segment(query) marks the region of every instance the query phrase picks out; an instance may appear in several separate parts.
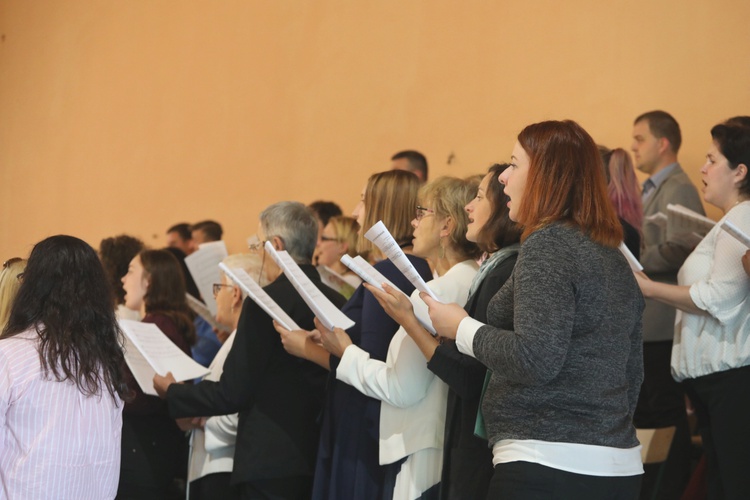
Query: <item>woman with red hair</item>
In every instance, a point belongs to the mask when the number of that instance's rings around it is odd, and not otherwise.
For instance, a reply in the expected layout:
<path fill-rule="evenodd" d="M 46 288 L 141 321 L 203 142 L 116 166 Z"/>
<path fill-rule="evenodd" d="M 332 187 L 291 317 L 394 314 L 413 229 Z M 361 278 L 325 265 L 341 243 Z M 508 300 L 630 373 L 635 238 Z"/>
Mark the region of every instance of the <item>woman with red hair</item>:
<path fill-rule="evenodd" d="M 511 158 L 511 166 L 499 176 L 508 197 L 509 217 L 524 227 L 520 252 L 513 274 L 489 304 L 486 325 L 468 316 L 464 310 L 452 304 L 440 304 L 421 294 L 430 307 L 430 316 L 440 336 L 455 338 L 460 351 L 479 360 L 492 371 L 481 408 L 493 454 L 494 473 L 487 498 L 519 499 L 532 498 L 602 498 L 637 499 L 643 470 L 632 418 L 642 379 L 641 318 L 644 302 L 632 272 L 617 247 L 622 240 L 622 229 L 609 198 L 597 146 L 586 131 L 573 121 L 550 121 L 530 125 L 520 133 Z"/>

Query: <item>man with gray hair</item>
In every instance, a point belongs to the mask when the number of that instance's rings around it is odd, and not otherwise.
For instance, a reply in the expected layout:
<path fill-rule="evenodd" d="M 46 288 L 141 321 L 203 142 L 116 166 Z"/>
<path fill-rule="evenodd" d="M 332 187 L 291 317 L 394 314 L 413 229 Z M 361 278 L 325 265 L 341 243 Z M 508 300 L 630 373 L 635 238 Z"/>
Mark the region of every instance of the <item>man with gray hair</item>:
<path fill-rule="evenodd" d="M 176 384 L 170 375 L 154 378 L 154 385 L 160 395 L 166 398 L 170 413 L 174 418 L 221 415 L 240 412 L 231 483 L 239 489 L 240 498 L 276 498 L 301 499 L 310 497 L 318 440 L 317 418 L 321 410 L 327 373 L 311 362 L 293 357 L 285 351 L 270 317 L 253 300 L 245 299 L 233 345 L 226 359 L 223 372 L 218 382 L 203 381 L 196 385 Z M 268 241 L 276 250 L 286 250 L 309 278 L 338 308 L 346 302 L 343 297 L 323 284 L 311 261 L 317 238 L 317 221 L 309 209 L 297 202 L 279 202 L 268 207 L 261 213 L 258 234 L 260 242 Z M 269 283 L 263 290 L 303 329 L 314 330 L 313 314 L 281 270 L 269 256 L 262 255 L 263 263 L 262 272 Z M 265 252 L 260 244 L 254 251 Z"/>

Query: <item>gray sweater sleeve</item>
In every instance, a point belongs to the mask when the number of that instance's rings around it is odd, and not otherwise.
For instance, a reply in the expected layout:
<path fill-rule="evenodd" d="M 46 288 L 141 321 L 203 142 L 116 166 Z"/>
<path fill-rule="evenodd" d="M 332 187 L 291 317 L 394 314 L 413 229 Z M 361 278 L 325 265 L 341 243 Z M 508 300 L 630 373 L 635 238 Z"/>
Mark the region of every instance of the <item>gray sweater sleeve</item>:
<path fill-rule="evenodd" d="M 500 308 L 513 311 L 513 324 L 502 325 L 498 328 L 489 325 L 481 327 L 474 336 L 473 347 L 476 358 L 499 376 L 509 381 L 533 385 L 543 385 L 555 377 L 559 372 L 567 356 L 575 319 L 575 294 L 572 275 L 577 272 L 578 259 L 573 250 L 548 237 L 548 231 L 536 231 L 525 241 L 522 254 L 517 263 L 511 284 L 503 289 L 490 303 L 490 310 Z M 551 252 L 550 245 L 556 245 Z"/>

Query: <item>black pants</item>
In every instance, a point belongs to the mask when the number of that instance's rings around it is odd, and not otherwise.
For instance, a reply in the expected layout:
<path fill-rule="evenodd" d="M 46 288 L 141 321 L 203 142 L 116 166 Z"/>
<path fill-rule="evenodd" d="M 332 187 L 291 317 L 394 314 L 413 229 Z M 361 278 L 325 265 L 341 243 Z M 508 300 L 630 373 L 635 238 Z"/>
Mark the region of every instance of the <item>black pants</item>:
<path fill-rule="evenodd" d="M 312 493 L 312 476 L 295 476 L 293 477 L 277 478 L 241 483 L 238 486 L 240 490 L 240 500 L 309 500 Z"/>
<path fill-rule="evenodd" d="M 208 474 L 189 483 L 189 500 L 210 500 L 214 499 L 229 500 L 234 500 L 239 499 L 239 488 L 230 486 L 231 473 L 227 472 Z"/>
<path fill-rule="evenodd" d="M 634 425 L 638 428 L 658 428 L 676 426 L 676 430 L 661 477 L 659 489 L 655 496 L 661 500 L 679 500 L 689 480 L 691 469 L 691 440 L 684 399 L 684 388 L 674 380 L 671 374 L 671 362 L 672 340 L 654 342 L 643 343 L 644 378 L 634 416 Z M 642 480 L 640 499 L 652 499 L 661 464 L 644 465 L 645 473 Z"/>
<path fill-rule="evenodd" d="M 750 499 L 750 366 L 746 366 L 684 381 L 687 392 L 694 404 L 700 432 L 702 436 L 707 468 L 708 498 L 712 500 L 717 499 Z"/>
<path fill-rule="evenodd" d="M 486 500 L 599 500 L 634 500 L 638 498 L 641 476 L 604 477 L 576 474 L 528 462 L 518 461 L 496 465 Z"/>

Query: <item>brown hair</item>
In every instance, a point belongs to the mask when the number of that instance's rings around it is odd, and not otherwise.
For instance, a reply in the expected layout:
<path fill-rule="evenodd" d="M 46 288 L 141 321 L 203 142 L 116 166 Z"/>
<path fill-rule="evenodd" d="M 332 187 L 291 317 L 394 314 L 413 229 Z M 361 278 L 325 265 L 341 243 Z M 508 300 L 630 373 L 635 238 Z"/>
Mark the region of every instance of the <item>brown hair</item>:
<path fill-rule="evenodd" d="M 530 164 L 522 201 L 518 211 L 518 222 L 524 226 L 523 239 L 534 231 L 551 223 L 560 221 L 579 229 L 596 242 L 611 247 L 617 247 L 623 239 L 622 227 L 608 196 L 601 159 L 596 145 L 590 135 L 573 120 L 548 121 L 530 125 L 523 129 L 518 136 L 519 143 L 529 157 Z"/>
<path fill-rule="evenodd" d="M 186 286 L 182 270 L 176 257 L 168 251 L 162 250 L 144 250 L 138 254 L 144 270 L 144 276 L 148 282 L 148 288 L 144 296 L 145 312 L 162 314 L 174 321 L 179 330 L 190 346 L 195 343 L 196 335 L 193 323 L 193 315 L 186 302 Z"/>
<path fill-rule="evenodd" d="M 520 242 L 521 228 L 509 218 L 509 209 L 507 205 L 508 198 L 504 191 L 504 186 L 499 180 L 499 175 L 508 168 L 510 164 L 495 164 L 490 167 L 488 173 L 490 177 L 485 195 L 491 206 L 491 216 L 477 234 L 477 244 L 482 251 L 492 253 L 502 248 Z"/>
<path fill-rule="evenodd" d="M 476 196 L 478 184 L 475 180 L 463 180 L 452 177 L 443 176 L 430 182 L 422 187 L 419 192 L 420 204 L 428 205 L 434 212 L 436 217 L 450 217 L 455 223 L 454 228 L 448 238 L 450 245 L 467 258 L 478 258 L 481 252 L 476 244 L 467 240 L 466 236 L 468 221 L 468 215 L 464 207 Z"/>
<path fill-rule="evenodd" d="M 365 190 L 364 203 L 364 218 L 362 230 L 359 236 L 357 247 L 360 254 L 380 257 L 380 252 L 371 242 L 364 237 L 364 233 L 381 220 L 397 242 L 402 245 L 410 242 L 413 231 L 411 223 L 417 204 L 417 195 L 419 187 L 419 180 L 413 173 L 399 170 L 392 170 L 374 174 L 369 179 Z"/>

